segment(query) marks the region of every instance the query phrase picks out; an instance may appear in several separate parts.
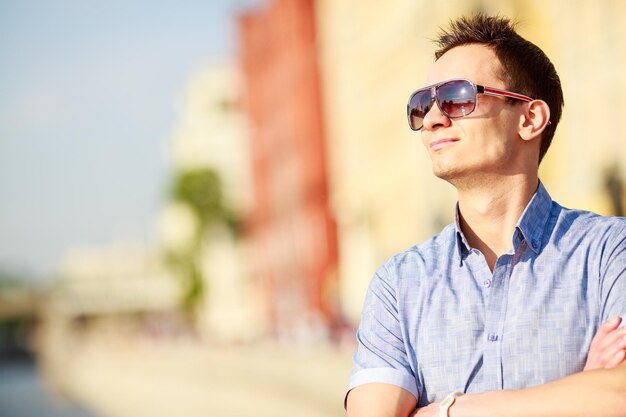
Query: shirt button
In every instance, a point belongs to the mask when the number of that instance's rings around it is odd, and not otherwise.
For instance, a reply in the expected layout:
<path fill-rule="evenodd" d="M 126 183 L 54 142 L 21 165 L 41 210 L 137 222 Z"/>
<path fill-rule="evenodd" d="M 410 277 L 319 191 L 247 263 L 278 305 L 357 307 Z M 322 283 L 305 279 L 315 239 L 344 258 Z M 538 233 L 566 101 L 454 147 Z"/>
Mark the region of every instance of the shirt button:
<path fill-rule="evenodd" d="M 492 281 L 490 279 L 486 279 L 483 283 L 484 287 L 489 288 L 491 287 Z"/>
<path fill-rule="evenodd" d="M 492 333 L 488 335 L 488 340 L 494 342 L 492 341 L 497 341 L 498 339 L 498 335 L 494 333 Z"/>

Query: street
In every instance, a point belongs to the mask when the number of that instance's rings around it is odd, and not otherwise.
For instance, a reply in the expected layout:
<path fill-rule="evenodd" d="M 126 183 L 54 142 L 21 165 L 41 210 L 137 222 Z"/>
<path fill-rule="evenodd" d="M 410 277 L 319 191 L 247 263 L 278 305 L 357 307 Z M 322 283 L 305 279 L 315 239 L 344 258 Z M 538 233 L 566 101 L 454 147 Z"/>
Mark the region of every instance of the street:
<path fill-rule="evenodd" d="M 82 404 L 102 417 L 177 416 L 186 417 L 204 416 L 227 417 L 234 416 L 279 417 L 284 416 L 313 417 L 343 417 L 343 396 L 351 365 L 351 352 L 328 348 L 298 350 L 266 346 L 212 347 L 197 343 L 175 344 L 160 343 L 152 345 L 148 343 L 113 346 L 100 343 L 84 347 L 73 360 L 67 376 L 71 383 L 70 392 Z"/>

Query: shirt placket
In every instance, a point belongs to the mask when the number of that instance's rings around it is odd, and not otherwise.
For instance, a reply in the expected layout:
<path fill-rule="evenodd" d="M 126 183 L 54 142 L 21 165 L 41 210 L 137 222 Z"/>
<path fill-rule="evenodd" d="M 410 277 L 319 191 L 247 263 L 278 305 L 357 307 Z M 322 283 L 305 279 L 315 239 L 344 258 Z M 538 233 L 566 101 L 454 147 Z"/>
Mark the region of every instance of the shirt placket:
<path fill-rule="evenodd" d="M 498 390 L 503 388 L 502 359 L 502 343 L 506 313 L 507 299 L 509 280 L 511 269 L 512 254 L 506 254 L 499 257 L 495 265 L 493 272 L 490 277 L 484 280 L 483 285 L 488 292 L 487 302 L 486 307 L 484 337 L 485 337 L 483 364 L 484 364 L 484 379 L 486 390 Z"/>

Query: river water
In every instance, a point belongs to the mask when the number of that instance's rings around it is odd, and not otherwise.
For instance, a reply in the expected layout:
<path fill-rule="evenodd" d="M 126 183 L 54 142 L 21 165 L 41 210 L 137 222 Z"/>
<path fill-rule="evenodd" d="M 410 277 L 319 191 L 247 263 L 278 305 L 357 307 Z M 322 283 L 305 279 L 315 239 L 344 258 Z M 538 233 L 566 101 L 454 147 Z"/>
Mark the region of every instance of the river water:
<path fill-rule="evenodd" d="M 0 361 L 0 417 L 98 417 L 77 405 L 56 397 L 46 388 L 40 376 L 34 363 L 30 360 L 19 360 L 15 361 Z"/>

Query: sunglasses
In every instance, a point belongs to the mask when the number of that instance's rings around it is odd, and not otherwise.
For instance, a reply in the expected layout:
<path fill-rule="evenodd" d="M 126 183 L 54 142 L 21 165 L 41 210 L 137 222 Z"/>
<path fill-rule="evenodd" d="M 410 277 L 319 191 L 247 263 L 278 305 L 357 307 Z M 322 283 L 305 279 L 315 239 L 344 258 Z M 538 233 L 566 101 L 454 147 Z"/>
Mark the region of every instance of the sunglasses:
<path fill-rule="evenodd" d="M 449 118 L 458 118 L 466 116 L 470 114 L 475 110 L 477 101 L 477 94 L 481 94 L 506 97 L 526 101 L 534 101 L 531 97 L 508 91 L 474 84 L 472 81 L 464 79 L 452 79 L 431 86 L 425 87 L 414 92 L 410 97 L 407 106 L 407 115 L 410 128 L 415 131 L 419 131 L 423 126 L 423 122 L 426 115 L 432 107 L 434 100 L 443 114 Z"/>

